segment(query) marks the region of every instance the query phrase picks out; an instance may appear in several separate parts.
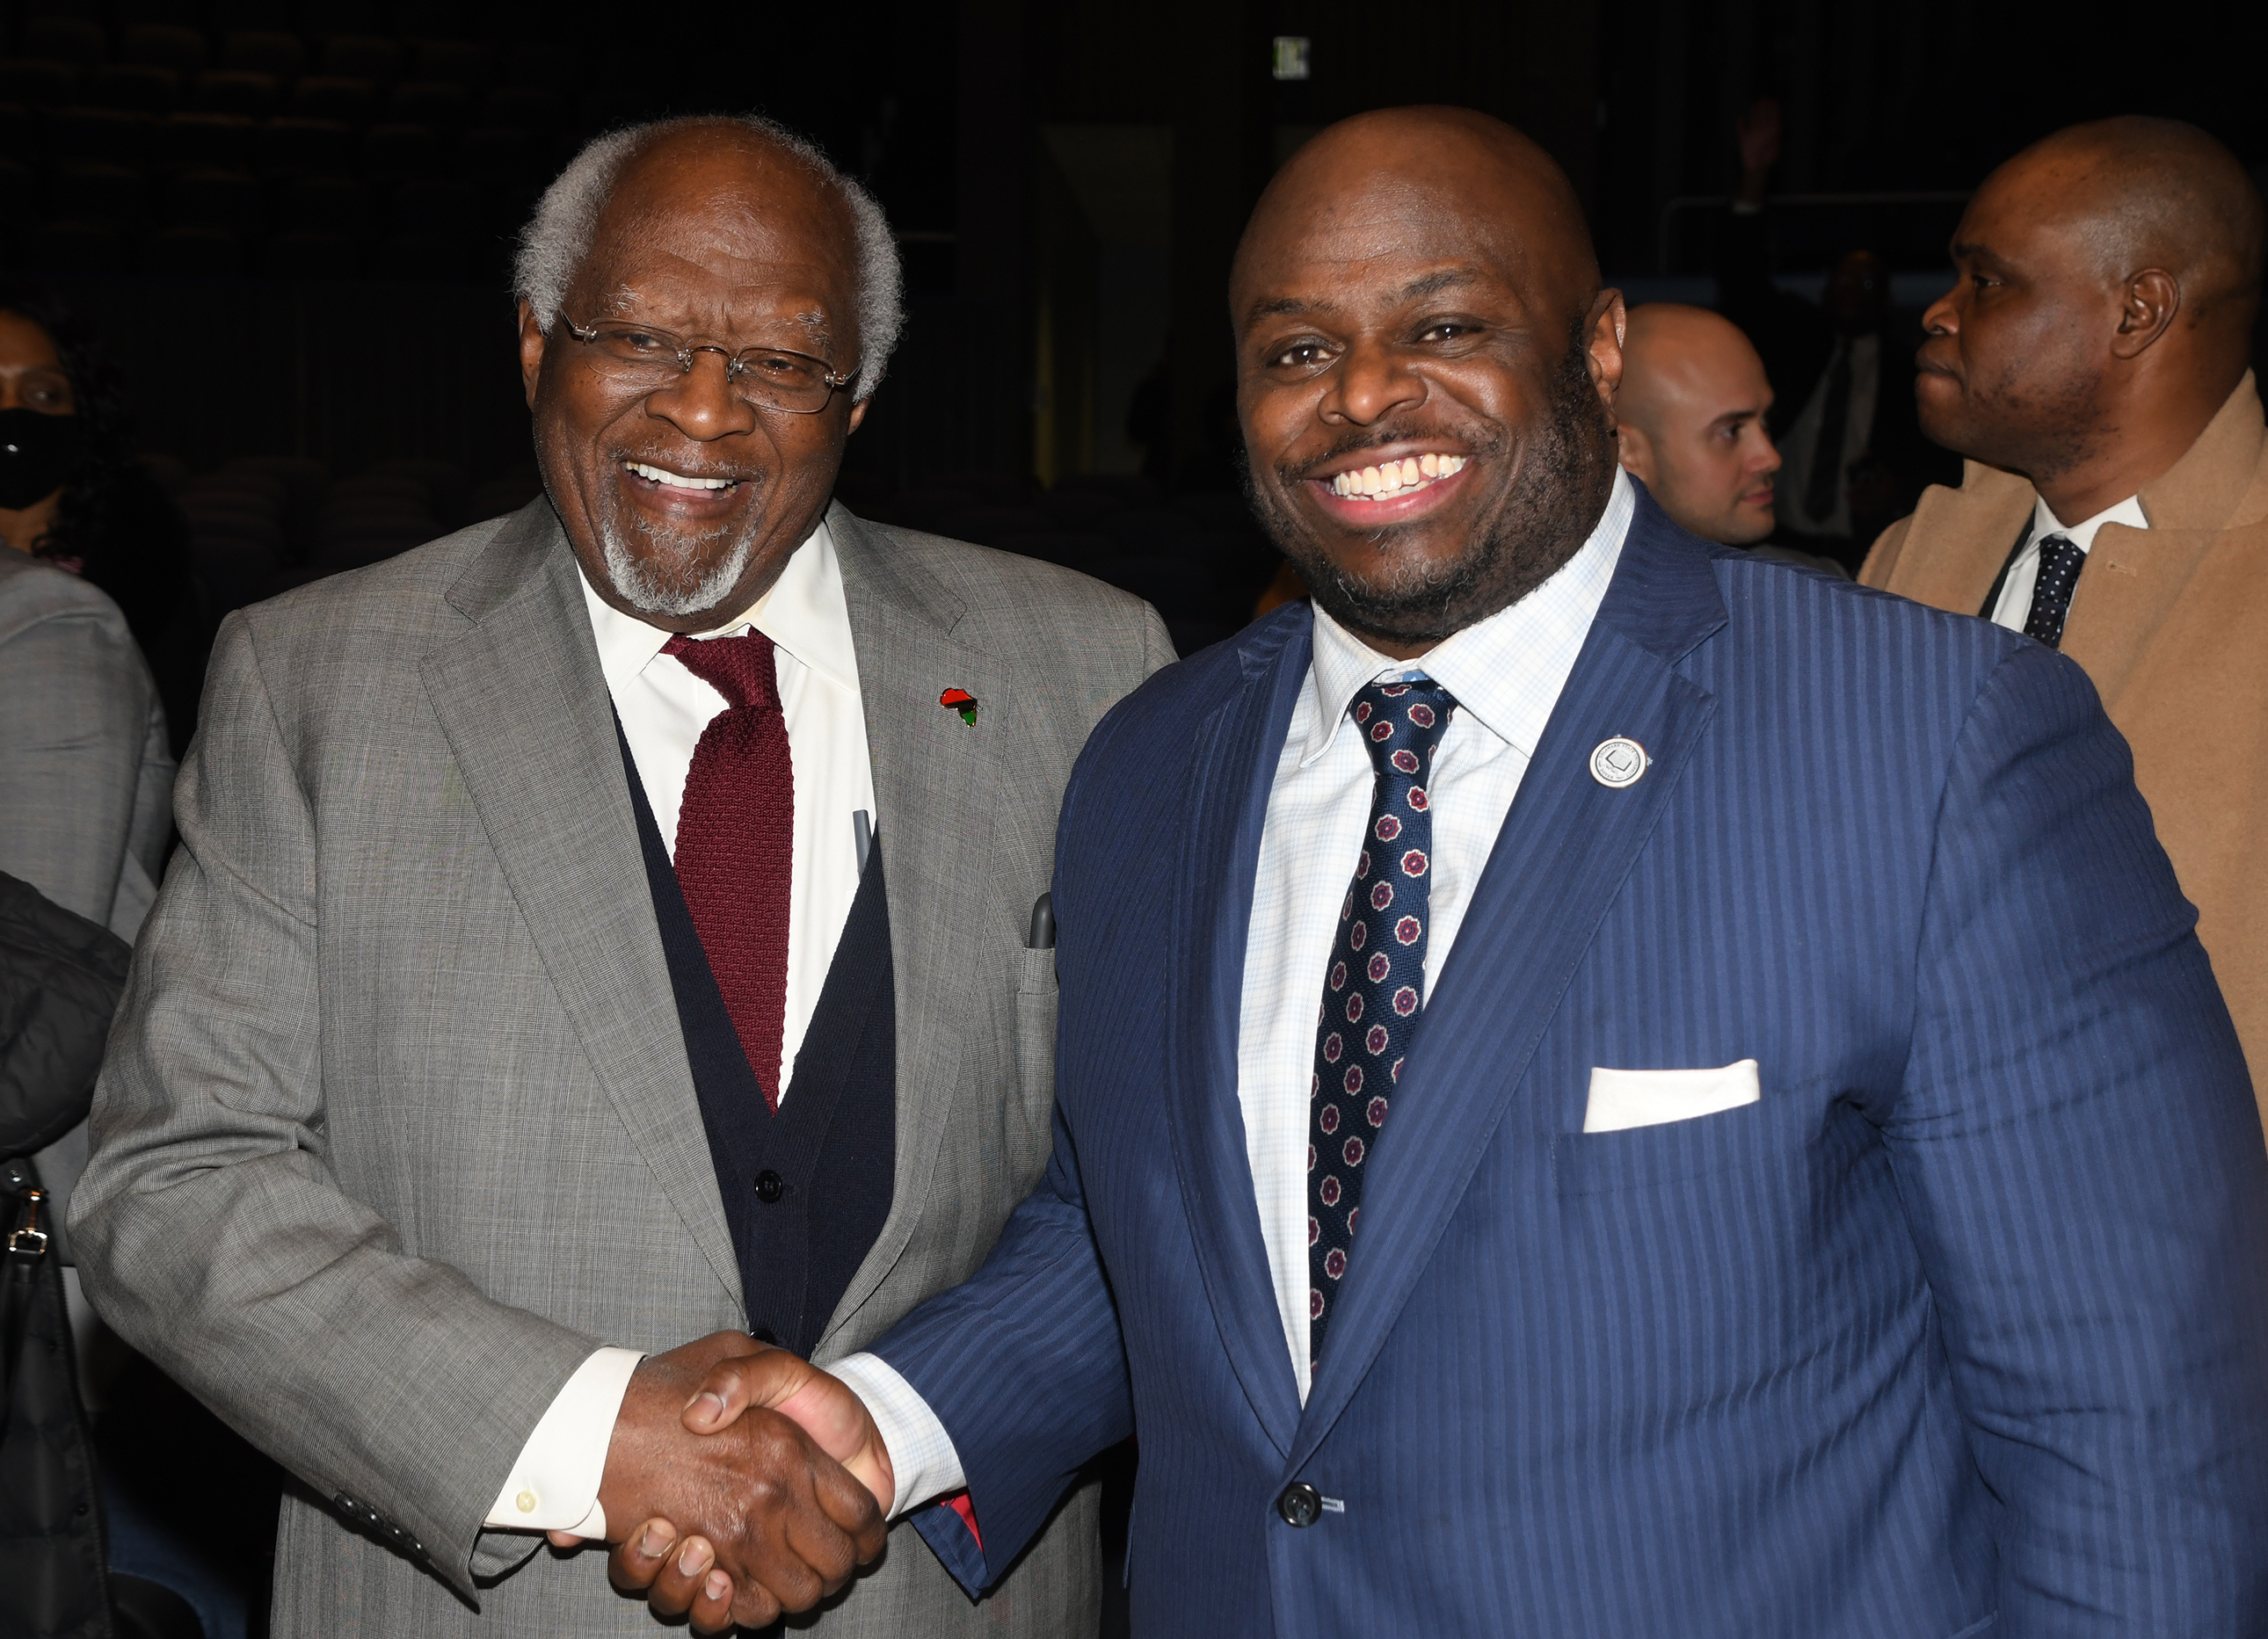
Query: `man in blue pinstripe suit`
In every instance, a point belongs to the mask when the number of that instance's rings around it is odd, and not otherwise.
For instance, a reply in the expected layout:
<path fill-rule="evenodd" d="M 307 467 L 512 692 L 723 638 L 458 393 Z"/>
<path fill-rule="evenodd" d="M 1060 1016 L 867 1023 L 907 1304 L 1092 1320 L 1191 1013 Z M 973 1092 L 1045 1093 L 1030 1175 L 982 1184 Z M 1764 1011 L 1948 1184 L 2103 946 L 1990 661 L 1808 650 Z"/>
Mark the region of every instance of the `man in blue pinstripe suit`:
<path fill-rule="evenodd" d="M 2268 1163 L 2236 1040 L 2117 736 L 2076 666 L 2021 636 L 1695 540 L 1616 469 L 1609 411 L 1623 327 L 1565 180 L 1531 143 L 1481 115 L 1436 108 L 1366 115 L 1328 130 L 1284 168 L 1247 230 L 1232 289 L 1254 499 L 1315 595 L 1150 682 L 1097 729 L 1066 797 L 1055 888 L 1062 996 L 1056 1156 L 983 1270 L 824 1378 L 777 1354 L 737 1363 L 687 1415 L 705 1428 L 750 1399 L 793 1406 L 973 1591 L 1000 1577 L 1094 1452 L 1138 1432 L 1142 1462 L 1128 1564 L 1138 1632 L 1160 1635 L 2217 1635 L 2268 1633 Z M 686 1590 L 626 1549 L 616 1574 L 679 1609 Z M 924 1505 L 965 1485 L 968 1512 Z"/>

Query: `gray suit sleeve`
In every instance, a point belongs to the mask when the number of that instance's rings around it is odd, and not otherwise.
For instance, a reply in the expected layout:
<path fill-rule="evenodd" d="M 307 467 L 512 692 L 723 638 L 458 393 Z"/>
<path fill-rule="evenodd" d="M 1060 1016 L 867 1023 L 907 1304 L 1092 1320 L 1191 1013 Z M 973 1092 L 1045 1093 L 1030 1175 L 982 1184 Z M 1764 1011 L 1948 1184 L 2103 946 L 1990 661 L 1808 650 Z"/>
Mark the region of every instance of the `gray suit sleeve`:
<path fill-rule="evenodd" d="M 406 1254 L 394 1227 L 342 1188 L 327 1160 L 317 812 L 301 785 L 247 623 L 239 614 L 225 624 L 215 650 L 200 738 L 178 784 L 176 810 L 184 848 L 143 934 L 90 1122 L 94 1150 L 77 1195 L 71 1225 L 90 1297 L 117 1331 L 362 1527 L 431 1567 L 474 1598 L 473 1574 L 501 1570 L 533 1547 L 526 1537 L 477 1551 L 482 1518 L 517 1454 L 555 1394 L 600 1341 L 487 1298 L 456 1268 Z"/>
<path fill-rule="evenodd" d="M 1176 661 L 1178 657 L 1167 627 L 1154 608 L 1145 603 L 1141 606 L 1144 621 L 1142 635 L 1142 664 L 1137 683 Z"/>
<path fill-rule="evenodd" d="M 122 617 L 93 590 L 63 581 L 60 571 L 33 571 L 9 577 L 0 634 L 0 871 L 30 883 L 53 902 L 131 937 L 113 921 L 123 875 L 155 863 L 136 857 L 149 839 L 136 834 L 137 798 L 147 778 L 171 773 L 159 717 L 159 768 L 146 768 L 155 688 Z M 157 844 L 164 846 L 161 792 Z"/>

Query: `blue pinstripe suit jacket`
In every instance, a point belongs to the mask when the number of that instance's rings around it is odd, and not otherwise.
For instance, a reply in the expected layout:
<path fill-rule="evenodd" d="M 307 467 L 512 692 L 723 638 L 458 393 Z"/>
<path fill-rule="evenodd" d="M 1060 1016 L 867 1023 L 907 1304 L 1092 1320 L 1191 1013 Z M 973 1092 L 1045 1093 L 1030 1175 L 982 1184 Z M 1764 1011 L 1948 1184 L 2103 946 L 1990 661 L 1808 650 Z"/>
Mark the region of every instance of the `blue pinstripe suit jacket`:
<path fill-rule="evenodd" d="M 877 1347 L 938 1412 L 963 1459 L 984 1541 L 932 1508 L 923 1533 L 968 1586 L 996 1579 L 1093 1452 L 1138 1430 L 1141 1465 L 1128 1569 L 1140 1634 L 1883 1636 L 2268 1634 L 2268 1161 L 2237 1041 L 2117 736 L 2077 665 L 2001 629 L 1697 542 L 1647 503 L 1428 1003 L 1366 1185 L 1363 1233 L 1307 1404 L 1299 1404 L 1270 1289 L 1236 1099 L 1236 1033 L 1247 919 L 1270 776 L 1309 658 L 1309 615 L 1295 606 L 1148 682 L 1094 733 L 1066 797 L 1055 889 L 1063 992 L 1055 1161 L 978 1276 L 914 1312 Z M 1755 1056 L 1762 1101 L 1675 1125 L 1582 1134 L 1590 1068 L 1715 1067 Z M 1590 748 L 1617 733 L 1647 747 L 1651 770 L 1619 791 L 1589 777 Z M 1300 1530 L 1272 1506 L 1294 1479 L 1344 1504 Z"/>

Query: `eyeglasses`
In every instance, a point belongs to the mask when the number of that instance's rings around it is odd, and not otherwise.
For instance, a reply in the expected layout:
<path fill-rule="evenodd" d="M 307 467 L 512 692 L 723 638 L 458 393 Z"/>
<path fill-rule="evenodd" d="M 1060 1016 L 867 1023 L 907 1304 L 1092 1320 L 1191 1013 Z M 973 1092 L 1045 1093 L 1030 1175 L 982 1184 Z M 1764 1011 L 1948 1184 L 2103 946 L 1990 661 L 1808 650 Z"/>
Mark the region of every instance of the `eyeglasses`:
<path fill-rule="evenodd" d="M 734 353 L 719 345 L 688 341 L 672 332 L 633 322 L 603 322 L 586 328 L 561 315 L 571 337 L 594 348 L 594 364 L 601 373 L 622 387 L 644 393 L 657 391 L 691 373 L 695 353 L 712 352 L 725 359 L 726 381 L 751 405 L 800 415 L 814 414 L 826 407 L 835 391 L 850 386 L 857 371 L 837 372 L 822 359 L 777 348 L 749 347 Z"/>

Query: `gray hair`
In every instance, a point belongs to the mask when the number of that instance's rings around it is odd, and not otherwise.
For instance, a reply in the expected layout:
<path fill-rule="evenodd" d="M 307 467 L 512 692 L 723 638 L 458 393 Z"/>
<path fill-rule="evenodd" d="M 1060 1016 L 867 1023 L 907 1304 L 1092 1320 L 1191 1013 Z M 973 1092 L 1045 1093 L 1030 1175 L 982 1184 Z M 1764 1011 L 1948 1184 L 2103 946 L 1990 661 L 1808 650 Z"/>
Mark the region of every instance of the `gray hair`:
<path fill-rule="evenodd" d="M 637 124 L 604 134 L 587 143 L 544 192 L 519 239 L 514 269 L 515 297 L 529 303 L 541 329 L 549 335 L 572 280 L 590 251 L 600 214 L 624 165 L 655 141 L 675 131 L 703 125 L 733 125 L 757 134 L 803 163 L 844 201 L 852 219 L 856 255 L 856 304 L 861 356 L 853 392 L 853 402 L 864 402 L 878 387 L 903 324 L 902 274 L 895 241 L 880 206 L 859 183 L 836 168 L 814 143 L 759 115 L 681 117 Z"/>

